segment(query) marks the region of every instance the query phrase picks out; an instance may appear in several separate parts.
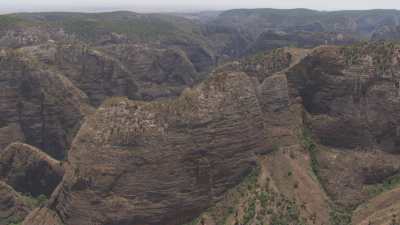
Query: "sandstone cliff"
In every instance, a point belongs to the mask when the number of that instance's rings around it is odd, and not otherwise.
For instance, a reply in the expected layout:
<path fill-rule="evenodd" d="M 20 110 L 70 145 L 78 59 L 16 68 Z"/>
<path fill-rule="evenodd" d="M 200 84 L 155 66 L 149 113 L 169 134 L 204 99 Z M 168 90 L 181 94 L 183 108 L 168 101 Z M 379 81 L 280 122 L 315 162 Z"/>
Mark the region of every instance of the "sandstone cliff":
<path fill-rule="evenodd" d="M 54 193 L 46 207 L 36 210 L 25 220 L 24 224 L 89 224 L 181 224 L 187 222 L 215 203 L 225 199 L 226 192 L 237 185 L 248 174 L 255 168 L 256 161 L 261 162 L 262 170 L 258 191 L 269 191 L 289 202 L 291 207 L 300 208 L 303 203 L 309 205 L 307 209 L 299 211 L 290 221 L 317 221 L 325 223 L 329 220 L 329 201 L 317 182 L 308 174 L 310 161 L 298 137 L 298 131 L 302 128 L 301 107 L 297 101 L 290 103 L 286 76 L 283 71 L 302 59 L 307 51 L 295 50 L 274 53 L 280 57 L 265 56 L 264 61 L 275 60 L 276 68 L 270 71 L 281 72 L 261 75 L 263 70 L 270 67 L 260 68 L 250 76 L 242 72 L 236 72 L 226 68 L 216 72 L 207 80 L 193 89 L 186 90 L 178 99 L 147 103 L 141 102 L 133 102 L 123 98 L 108 99 L 86 122 L 76 137 L 69 155 L 69 164 L 63 181 Z M 281 166 L 281 174 L 270 171 L 278 161 L 288 160 L 288 152 L 298 157 L 291 159 L 290 167 Z M 291 167 L 299 180 L 290 182 L 298 183 L 299 191 L 294 191 L 293 186 L 287 186 L 286 175 Z M 309 196 L 301 194 L 303 189 L 313 189 L 313 194 Z M 275 215 L 283 215 L 277 205 L 271 207 L 277 210 Z M 264 222 L 272 221 L 273 217 L 263 217 Z M 275 150 L 279 151 L 278 155 L 268 153 Z M 255 155 L 265 155 L 256 160 Z M 257 76 L 261 77 L 262 83 L 258 81 Z M 322 214 L 314 217 L 317 212 Z"/>
<path fill-rule="evenodd" d="M 200 216 L 197 224 L 215 224 L 226 218 L 227 224 L 258 222 L 264 223 L 349 224 L 354 207 L 353 223 L 362 225 L 368 220 L 382 225 L 398 212 L 393 193 L 399 170 L 398 158 L 399 64 L 399 47 L 391 43 L 360 44 L 347 47 L 324 46 L 312 50 L 280 49 L 226 64 L 216 69 L 205 81 L 198 85 L 219 54 L 223 60 L 242 55 L 243 45 L 258 50 L 264 47 L 268 49 L 303 40 L 308 47 L 330 40 L 334 43 L 346 43 L 346 37 L 331 33 L 318 36 L 317 32 L 330 28 L 331 22 L 294 24 L 298 33 L 279 36 L 274 32 L 253 34 L 251 29 L 244 32 L 223 25 L 208 26 L 206 31 L 195 30 L 200 36 L 172 38 L 162 32 L 163 39 L 143 42 L 131 33 L 95 30 L 90 35 L 99 34 L 101 38 L 94 40 L 78 33 L 78 25 L 89 15 L 80 15 L 77 21 L 53 18 L 65 23 L 60 31 L 41 26 L 34 28 L 17 30 L 10 28 L 1 31 L 0 45 L 15 48 L 0 50 L 0 159 L 0 175 L 5 182 L 16 190 L 34 195 L 50 195 L 62 176 L 58 163 L 34 148 L 21 144 L 8 145 L 14 142 L 28 143 L 59 159 L 65 157 L 69 149 L 65 175 L 46 205 L 33 211 L 25 220 L 24 224 L 104 224 L 182 224 Z M 369 24 L 367 17 L 357 22 L 349 15 L 345 20 L 350 24 L 340 24 L 335 29 L 365 34 L 361 28 L 365 22 L 372 30 L 377 24 Z M 137 14 L 123 13 L 94 16 L 95 28 L 103 17 L 121 22 L 120 18 L 139 19 Z M 239 185 L 257 166 L 259 172 L 247 189 Z M 19 173 L 36 170 L 45 177 L 44 182 Z M 201 31 L 214 41 L 212 51 L 205 45 Z M 53 14 L 33 14 L 35 22 L 39 17 L 50 23 Z M 192 24 L 178 20 L 183 29 L 193 28 Z M 274 196 L 268 204 L 263 203 L 265 195 Z M 18 211 L 21 219 L 29 210 Z M 376 216 L 370 215 L 371 210 L 377 210 Z M 92 107 L 99 107 L 93 115 Z M 378 210 L 380 203 L 386 206 Z M 18 194 L 7 189 L 7 193 Z"/>
<path fill-rule="evenodd" d="M 1 97 L 0 115 L 0 149 L 5 148 L 9 144 L 16 141 L 24 142 L 40 148 L 51 155 L 57 158 L 63 158 L 67 149 L 77 130 L 83 117 L 91 111 L 87 99 L 86 95 L 77 88 L 65 77 L 56 71 L 42 65 L 38 62 L 36 58 L 31 58 L 29 53 L 23 49 L 19 50 L 0 50 L 0 65 L 1 89 L 0 93 Z"/>
<path fill-rule="evenodd" d="M 223 193 L 240 182 L 241 178 L 250 172 L 255 163 L 254 152 L 265 151 L 265 144 L 261 110 L 251 80 L 244 74 L 238 73 L 222 74 L 214 76 L 199 86 L 191 90 L 187 90 L 177 100 L 148 103 L 140 102 L 132 102 L 126 99 L 110 99 L 85 123 L 74 142 L 69 157 L 70 164 L 63 181 L 48 207 L 55 212 L 65 224 L 86 224 L 90 223 L 113 224 L 178 224 L 189 220 L 218 200 Z"/>
<path fill-rule="evenodd" d="M 179 95 L 185 87 L 192 86 L 203 78 L 183 50 L 159 48 L 144 44 L 108 45 L 96 48 L 76 40 L 66 40 L 64 35 L 59 41 L 33 42 L 19 45 L 12 49 L 0 49 L 0 75 L 2 88 L 0 113 L 0 150 L 4 148 L 11 143 L 16 141 L 28 143 L 43 150 L 52 156 L 59 159 L 65 158 L 72 141 L 85 116 L 93 112 L 92 107 L 98 107 L 107 97 L 118 96 L 125 96 L 131 99 L 150 100 L 175 96 Z M 28 38 L 34 31 L 26 30 L 21 37 Z M 19 37 L 11 35 L 15 40 Z"/>

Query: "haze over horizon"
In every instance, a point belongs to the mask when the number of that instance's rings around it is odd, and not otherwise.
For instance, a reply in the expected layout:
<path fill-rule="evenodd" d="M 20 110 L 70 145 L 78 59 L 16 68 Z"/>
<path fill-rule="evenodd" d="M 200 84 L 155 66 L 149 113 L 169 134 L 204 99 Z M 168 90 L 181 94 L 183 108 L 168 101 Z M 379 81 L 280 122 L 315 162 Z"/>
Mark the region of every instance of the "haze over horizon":
<path fill-rule="evenodd" d="M 305 8 L 319 10 L 355 10 L 378 9 L 400 9 L 400 1 L 390 0 L 376 0 L 366 3 L 362 0 L 355 0 L 351 1 L 339 0 L 334 1 L 327 4 L 326 1 L 312 0 L 283 0 L 279 1 L 269 0 L 258 0 L 238 1 L 234 2 L 226 0 L 220 0 L 217 2 L 210 0 L 186 0 L 170 0 L 166 1 L 158 0 L 147 0 L 146 2 L 135 0 L 134 1 L 122 0 L 109 1 L 105 0 L 71 0 L 67 2 L 56 2 L 49 0 L 14 0 L 14 2 L 0 3 L 0 13 L 27 12 L 52 11 L 71 11 L 94 12 L 104 11 L 125 10 L 140 12 L 188 12 L 208 10 L 224 10 L 238 8 L 280 8 L 284 9 L 295 8 Z"/>

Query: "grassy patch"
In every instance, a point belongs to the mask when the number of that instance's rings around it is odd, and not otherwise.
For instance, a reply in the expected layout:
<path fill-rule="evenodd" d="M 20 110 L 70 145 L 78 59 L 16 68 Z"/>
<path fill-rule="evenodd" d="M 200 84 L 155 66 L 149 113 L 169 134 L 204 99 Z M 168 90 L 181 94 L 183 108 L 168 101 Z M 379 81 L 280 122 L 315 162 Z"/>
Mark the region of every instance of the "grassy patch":
<path fill-rule="evenodd" d="M 186 225 L 195 225 L 199 224 L 200 220 L 200 217 L 199 217 L 197 218 L 196 218 L 190 222 L 185 224 Z"/>
<path fill-rule="evenodd" d="M 23 200 L 25 203 L 33 208 L 35 208 L 41 206 L 48 200 L 47 196 L 43 195 L 40 195 L 36 197 L 30 196 L 23 196 Z"/>
<path fill-rule="evenodd" d="M 306 128 L 305 127 L 302 131 L 302 143 L 304 147 L 309 153 L 311 162 L 310 163 L 311 169 L 317 180 L 320 180 L 319 171 L 320 166 L 318 161 L 317 159 L 317 155 L 318 149 L 316 144 L 312 138 L 312 135 L 310 130 Z M 347 225 L 351 224 L 351 220 L 352 210 L 343 209 L 333 205 L 331 208 L 330 216 L 329 220 L 331 225 Z M 324 188 L 322 185 L 320 187 Z"/>
<path fill-rule="evenodd" d="M 255 217 L 256 213 L 256 203 L 255 199 L 251 199 L 249 203 L 247 208 L 246 208 L 244 217 L 243 218 L 243 224 L 245 225 L 250 224 L 254 217 Z"/>
<path fill-rule="evenodd" d="M 0 30 L 3 29 L 15 28 L 15 27 L 27 25 L 33 24 L 33 23 L 26 21 L 14 15 L 0 15 Z"/>
<path fill-rule="evenodd" d="M 374 197 L 386 191 L 388 191 L 400 186 L 400 175 L 396 175 L 387 179 L 382 183 L 374 185 L 370 185 L 366 187 L 366 190 L 368 194 L 370 197 Z"/>
<path fill-rule="evenodd" d="M 267 206 L 268 200 L 269 202 L 269 193 L 265 191 L 263 191 L 259 193 L 258 198 L 260 201 L 261 206 L 262 208 L 266 208 Z"/>
<path fill-rule="evenodd" d="M 302 143 L 305 149 L 309 152 L 311 160 L 311 168 L 313 172 L 317 177 L 318 179 L 319 173 L 319 165 L 316 154 L 317 154 L 317 146 L 313 140 L 312 137 L 310 130 L 304 128 L 302 132 Z"/>
<path fill-rule="evenodd" d="M 345 210 L 340 209 L 336 208 L 334 208 L 331 210 L 330 217 L 330 224 L 333 225 L 347 225 L 351 224 L 352 213 Z"/>
<path fill-rule="evenodd" d="M 22 220 L 21 222 L 19 222 L 13 223 L 15 222 L 8 224 L 11 225 L 21 225 L 22 224 Z"/>
<path fill-rule="evenodd" d="M 25 219 L 20 217 L 15 216 L 11 216 L 11 217 L 1 220 L 0 219 L 0 224 L 11 225 L 21 225 L 23 220 Z"/>
<path fill-rule="evenodd" d="M 168 18 L 153 16 L 122 16 L 107 14 L 96 14 L 92 15 L 82 15 L 74 17 L 63 17 L 52 22 L 53 23 L 64 28 L 67 33 L 73 34 L 87 41 L 95 41 L 101 35 L 107 33 L 114 33 L 123 34 L 130 38 L 137 40 L 166 40 L 169 38 L 175 38 L 179 36 L 183 41 L 187 38 L 193 38 L 197 36 L 194 32 L 197 27 L 193 24 L 185 24 L 186 28 L 185 29 L 181 29 L 179 21 L 168 20 Z"/>
<path fill-rule="evenodd" d="M 258 225 L 268 224 L 279 225 L 289 225 L 293 224 L 300 225 L 311 224 L 307 218 L 302 218 L 300 210 L 302 205 L 297 203 L 295 199 L 292 199 L 278 192 L 271 187 L 269 181 L 264 185 L 261 185 L 258 181 L 260 170 L 258 167 L 248 174 L 248 175 L 238 186 L 226 193 L 224 199 L 208 210 L 205 214 L 218 225 L 224 225 L 228 222 L 231 223 L 247 225 L 253 224 Z M 201 219 L 201 217 L 190 223 L 190 225 L 198 225 Z"/>

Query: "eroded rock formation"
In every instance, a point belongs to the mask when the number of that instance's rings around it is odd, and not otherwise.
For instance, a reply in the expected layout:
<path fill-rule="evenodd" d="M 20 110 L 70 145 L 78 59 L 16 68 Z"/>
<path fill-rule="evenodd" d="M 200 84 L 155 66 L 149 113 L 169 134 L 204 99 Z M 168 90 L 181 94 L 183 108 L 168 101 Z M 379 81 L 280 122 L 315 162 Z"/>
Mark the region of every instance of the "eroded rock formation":
<path fill-rule="evenodd" d="M 35 197 L 42 195 L 50 196 L 56 187 L 60 182 L 64 174 L 64 171 L 60 162 L 50 157 L 38 149 L 28 145 L 20 143 L 12 143 L 0 153 L 0 179 L 12 187 L 17 191 Z"/>
<path fill-rule="evenodd" d="M 111 99 L 99 108 L 93 117 L 89 118 L 78 134 L 69 155 L 70 164 L 63 182 L 53 197 L 53 202 L 49 204 L 49 209 L 55 212 L 65 224 L 85 224 L 90 223 L 113 224 L 178 224 L 189 220 L 216 201 L 229 188 L 240 182 L 241 178 L 250 172 L 255 163 L 255 152 L 264 151 L 266 147 L 262 119 L 262 113 L 251 79 L 242 73 L 221 73 L 214 76 L 196 88 L 187 90 L 176 100 L 147 103 L 130 101 L 126 99 Z"/>
<path fill-rule="evenodd" d="M 7 225 L 21 222 L 25 217 L 31 210 L 33 206 L 28 203 L 25 197 L 22 196 L 13 190 L 13 188 L 0 180 L 0 225 Z"/>
<path fill-rule="evenodd" d="M 315 50 L 313 54 L 306 58 L 289 72 L 288 78 L 294 92 L 294 96 L 298 95 L 302 97 L 306 109 L 310 114 L 308 121 L 309 125 L 322 144 L 338 148 L 357 149 L 355 148 L 368 149 L 379 148 L 389 152 L 397 152 L 399 137 L 398 131 L 399 111 L 400 107 L 398 62 L 399 52 L 398 47 L 387 43 L 380 44 L 363 45 L 344 48 L 332 47 L 326 47 Z"/>
<path fill-rule="evenodd" d="M 84 116 L 91 111 L 85 94 L 73 85 L 66 77 L 50 68 L 42 66 L 35 58 L 31 58 L 29 53 L 23 49 L 19 50 L 0 50 L 0 75 L 1 79 L 0 84 L 1 88 L 0 95 L 0 150 L 5 148 L 9 144 L 16 141 L 25 142 L 42 149 L 49 154 L 57 158 L 63 158 Z"/>

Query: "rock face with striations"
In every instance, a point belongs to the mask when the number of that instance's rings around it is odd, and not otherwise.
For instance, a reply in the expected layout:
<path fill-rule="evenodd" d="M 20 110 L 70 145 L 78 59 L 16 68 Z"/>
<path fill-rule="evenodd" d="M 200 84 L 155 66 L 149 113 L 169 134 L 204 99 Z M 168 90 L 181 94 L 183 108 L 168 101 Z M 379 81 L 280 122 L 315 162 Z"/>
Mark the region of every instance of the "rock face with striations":
<path fill-rule="evenodd" d="M 112 33 L 112 39 L 119 39 L 92 47 L 70 34 L 65 33 L 63 27 L 53 26 L 40 20 L 11 16 L 1 16 L 2 22 L 8 22 L 0 30 L 0 135 L 0 151 L 12 142 L 23 142 L 39 148 L 57 159 L 61 159 L 65 157 L 71 143 L 85 116 L 92 112 L 92 107 L 98 107 L 106 98 L 116 96 L 124 96 L 136 100 L 151 100 L 179 95 L 186 87 L 194 85 L 201 77 L 199 71 L 204 72 L 208 69 L 198 71 L 198 67 L 209 68 L 213 61 L 212 56 L 207 57 L 202 54 L 208 53 L 203 49 L 197 54 L 196 49 L 170 46 L 162 47 L 158 45 L 141 42 L 136 43 L 126 40 L 122 34 Z"/>
<path fill-rule="evenodd" d="M 60 162 L 50 157 L 36 148 L 23 143 L 12 143 L 7 148 L 0 152 L 0 225 L 20 224 L 28 214 L 36 207 L 43 203 L 44 196 L 49 197 L 60 182 L 63 176 L 64 171 Z"/>
<path fill-rule="evenodd" d="M 25 216 L 29 213 L 32 208 L 32 206 L 27 203 L 25 198 L 13 190 L 13 188 L 0 180 L 0 225 L 7 225 L 17 223 L 23 220 Z"/>
<path fill-rule="evenodd" d="M 58 43 L 51 43 L 25 48 L 31 56 L 39 61 L 45 66 L 50 67 L 62 74 L 67 78 L 78 88 L 87 95 L 92 105 L 98 107 L 107 97 L 118 96 L 125 96 L 130 99 L 141 100 L 151 100 L 179 95 L 185 87 L 192 86 L 198 79 L 198 74 L 184 52 L 177 50 L 167 50 L 140 44 L 136 45 L 110 45 L 94 48 L 80 42 L 62 42 Z"/>
<path fill-rule="evenodd" d="M 391 211 L 380 210 L 376 216 L 367 211 L 371 208 L 387 207 L 382 204 L 390 204 L 383 189 L 376 191 L 376 187 L 385 186 L 398 176 L 399 170 L 399 125 L 400 118 L 398 113 L 400 109 L 399 81 L 400 77 L 399 70 L 400 49 L 397 44 L 383 43 L 362 44 L 346 47 L 325 46 L 315 49 L 299 63 L 292 67 L 287 73 L 290 98 L 301 100 L 305 110 L 304 117 L 305 127 L 311 131 L 312 136 L 317 143 L 314 162 L 317 167 L 317 174 L 322 185 L 331 199 L 338 205 L 348 208 L 359 207 L 354 223 L 367 224 L 387 224 L 383 221 L 389 221 L 392 215 L 400 212 L 397 206 L 391 205 Z M 374 190 L 377 198 L 367 202 Z"/>
<path fill-rule="evenodd" d="M 400 79 L 399 68 L 400 50 L 398 46 L 389 43 L 365 44 L 342 48 L 336 47 L 324 47 L 317 49 L 287 73 L 293 96 L 301 96 L 304 106 L 310 115 L 307 121 L 311 129 L 322 144 L 336 148 L 353 149 L 379 149 L 389 152 L 397 152 L 400 143 L 399 128 L 400 92 L 399 85 Z"/>
<path fill-rule="evenodd" d="M 1 89 L 0 94 L 0 149 L 4 148 L 9 144 L 16 141 L 25 142 L 42 149 L 54 157 L 59 158 L 64 157 L 66 150 L 80 125 L 82 118 L 90 111 L 86 95 L 78 89 L 66 78 L 57 72 L 40 64 L 36 58 L 31 58 L 29 53 L 22 49 L 18 50 L 0 50 L 0 85 Z"/>
<path fill-rule="evenodd" d="M 255 162 L 255 153 L 266 149 L 262 112 L 251 79 L 243 73 L 220 73 L 214 75 L 196 88 L 186 90 L 178 99 L 146 103 L 129 101 L 123 98 L 108 99 L 85 123 L 75 139 L 69 155 L 69 164 L 63 182 L 55 192 L 47 207 L 37 211 L 25 220 L 25 224 L 53 224 L 48 221 L 61 220 L 65 224 L 169 224 L 178 224 L 186 222 L 204 210 L 221 197 L 224 192 L 240 182 L 243 177 L 252 170 Z"/>

